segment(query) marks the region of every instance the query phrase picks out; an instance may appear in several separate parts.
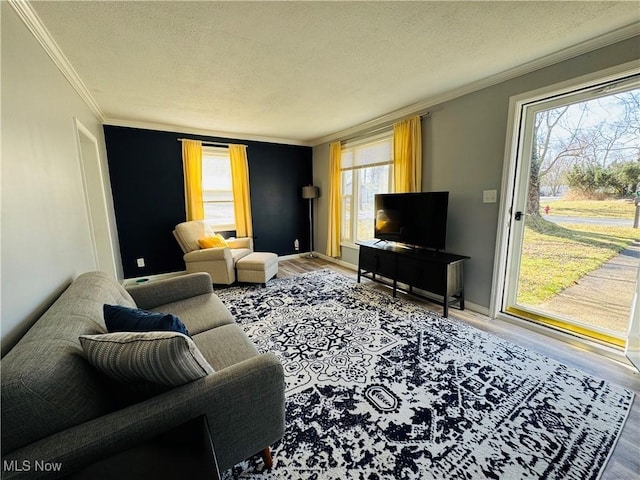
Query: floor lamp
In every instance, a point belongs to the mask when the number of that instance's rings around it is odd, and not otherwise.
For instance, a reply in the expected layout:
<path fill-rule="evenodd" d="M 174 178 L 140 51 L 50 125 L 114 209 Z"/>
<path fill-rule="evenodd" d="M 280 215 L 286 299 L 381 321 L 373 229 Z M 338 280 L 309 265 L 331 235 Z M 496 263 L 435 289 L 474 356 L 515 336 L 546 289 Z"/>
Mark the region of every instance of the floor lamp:
<path fill-rule="evenodd" d="M 312 205 L 312 200 L 319 197 L 319 187 L 309 185 L 302 188 L 302 198 L 308 199 L 309 209 L 309 219 L 310 239 L 310 243 L 309 245 L 310 251 L 306 258 L 317 258 L 318 256 L 313 253 L 313 228 Z"/>

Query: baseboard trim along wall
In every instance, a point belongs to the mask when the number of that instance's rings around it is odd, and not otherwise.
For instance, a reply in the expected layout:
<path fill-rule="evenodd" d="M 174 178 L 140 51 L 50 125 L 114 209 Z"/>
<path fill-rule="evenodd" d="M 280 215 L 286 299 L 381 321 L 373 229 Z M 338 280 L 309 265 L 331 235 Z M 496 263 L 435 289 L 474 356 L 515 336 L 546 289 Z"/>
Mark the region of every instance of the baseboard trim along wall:
<path fill-rule="evenodd" d="M 319 253 L 314 251 L 314 254 L 323 259 L 330 262 L 334 263 L 343 267 L 354 271 L 358 271 L 358 266 L 341 260 L 336 258 L 330 257 Z M 465 299 L 465 309 L 467 309 L 474 312 L 488 317 L 489 313 L 489 308 L 476 304 Z"/>
<path fill-rule="evenodd" d="M 144 276 L 124 279 L 121 284 L 125 287 L 137 284 L 169 278 L 186 274 L 186 271 L 177 271 L 168 273 Z M 318 252 L 313 251 L 313 255 L 353 271 L 357 271 L 357 266 L 339 259 L 327 256 Z M 465 300 L 465 308 L 476 313 L 488 316 L 489 312 L 488 308 Z M 278 257 L 279 261 L 293 260 L 301 258 L 310 253 L 306 252 L 298 254 L 282 255 Z"/>
<path fill-rule="evenodd" d="M 348 269 L 355 271 L 358 269 L 357 265 L 352 264 L 341 260 L 337 258 L 330 257 L 326 255 L 316 252 L 312 252 L 316 255 L 321 258 L 325 260 L 336 264 Z"/>

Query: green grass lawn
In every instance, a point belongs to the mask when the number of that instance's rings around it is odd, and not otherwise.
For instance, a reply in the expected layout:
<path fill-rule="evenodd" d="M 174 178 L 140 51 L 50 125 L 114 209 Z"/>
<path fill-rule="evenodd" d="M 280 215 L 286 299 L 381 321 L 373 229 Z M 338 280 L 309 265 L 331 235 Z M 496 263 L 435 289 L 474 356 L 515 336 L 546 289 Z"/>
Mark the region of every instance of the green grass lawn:
<path fill-rule="evenodd" d="M 544 209 L 547 204 L 550 208 L 549 215 L 579 217 L 604 218 L 626 218 L 633 219 L 635 214 L 635 206 L 632 200 L 605 200 L 601 201 L 595 200 L 554 200 L 546 202 L 541 199 L 540 213 L 544 215 Z"/>
<path fill-rule="evenodd" d="M 557 225 L 542 218 L 527 217 L 525 231 L 518 291 L 518 303 L 534 306 L 546 301 L 578 281 L 581 277 L 597 268 L 623 250 L 635 240 L 640 238 L 640 230 L 627 227 L 617 227 L 594 225 Z M 557 202 L 564 204 L 569 204 L 564 213 L 557 215 L 596 217 L 595 211 L 599 211 L 605 203 L 610 204 L 610 210 L 618 211 L 618 205 L 614 202 Z M 580 211 L 583 215 L 577 215 L 575 211 Z M 590 207 L 589 203 L 597 204 Z"/>

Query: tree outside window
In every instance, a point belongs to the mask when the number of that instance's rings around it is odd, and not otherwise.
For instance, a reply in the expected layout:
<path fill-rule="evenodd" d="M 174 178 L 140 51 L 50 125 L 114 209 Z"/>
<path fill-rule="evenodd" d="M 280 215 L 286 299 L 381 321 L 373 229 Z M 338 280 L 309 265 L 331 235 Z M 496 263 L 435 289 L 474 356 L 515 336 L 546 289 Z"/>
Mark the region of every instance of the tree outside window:
<path fill-rule="evenodd" d="M 342 236 L 341 241 L 346 244 L 374 239 L 375 195 L 381 193 L 388 193 L 392 191 L 393 173 L 393 141 L 391 131 L 386 133 L 350 144 L 348 143 L 343 147 L 341 164 L 342 172 L 342 201 L 341 210 L 342 220 L 341 227 Z"/>

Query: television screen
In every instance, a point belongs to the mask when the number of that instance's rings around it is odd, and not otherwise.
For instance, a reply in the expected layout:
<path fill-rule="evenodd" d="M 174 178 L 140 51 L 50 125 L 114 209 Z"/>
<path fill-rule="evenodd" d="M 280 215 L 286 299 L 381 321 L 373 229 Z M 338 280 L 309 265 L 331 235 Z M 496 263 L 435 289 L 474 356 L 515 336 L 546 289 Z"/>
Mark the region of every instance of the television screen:
<path fill-rule="evenodd" d="M 375 194 L 375 238 L 381 240 L 392 241 L 418 247 L 440 250 L 445 250 L 448 202 L 449 192 L 421 192 L 417 193 L 407 193 Z"/>

